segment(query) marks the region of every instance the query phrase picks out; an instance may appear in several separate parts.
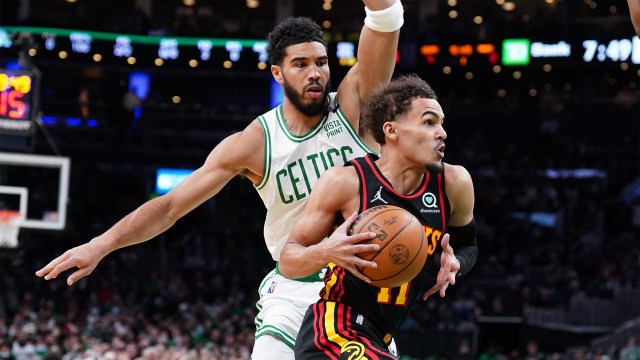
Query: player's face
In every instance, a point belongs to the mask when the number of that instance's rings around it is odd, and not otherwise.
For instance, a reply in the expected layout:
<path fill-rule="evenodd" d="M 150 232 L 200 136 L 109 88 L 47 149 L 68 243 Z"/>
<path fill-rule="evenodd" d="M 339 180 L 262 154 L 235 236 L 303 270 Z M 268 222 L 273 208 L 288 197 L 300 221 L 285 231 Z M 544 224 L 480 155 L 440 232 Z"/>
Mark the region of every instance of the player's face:
<path fill-rule="evenodd" d="M 423 165 L 431 172 L 442 172 L 444 168 L 442 160 L 444 156 L 446 133 L 443 127 L 444 118 L 444 114 L 439 102 L 433 99 L 418 98 L 413 100 L 412 105 L 408 113 L 404 115 L 404 118 L 396 122 L 396 130 L 398 134 L 398 145 L 409 159 Z"/>
<path fill-rule="evenodd" d="M 328 105 L 328 99 L 327 95 L 330 90 L 330 73 L 328 63 L 328 58 L 325 47 L 320 42 L 307 42 L 290 46 L 286 50 L 286 54 L 281 67 L 282 83 L 287 99 L 301 112 L 309 117 L 319 115 L 325 111 Z"/>

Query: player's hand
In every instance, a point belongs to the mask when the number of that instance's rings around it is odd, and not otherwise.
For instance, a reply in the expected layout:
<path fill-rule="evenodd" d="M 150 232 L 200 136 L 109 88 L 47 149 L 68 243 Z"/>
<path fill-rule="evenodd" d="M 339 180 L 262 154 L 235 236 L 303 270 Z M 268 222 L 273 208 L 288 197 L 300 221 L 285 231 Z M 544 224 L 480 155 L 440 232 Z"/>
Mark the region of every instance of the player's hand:
<path fill-rule="evenodd" d="M 363 281 L 369 283 L 372 281 L 357 268 L 377 268 L 377 262 L 365 260 L 357 256 L 358 253 L 374 251 L 378 251 L 380 248 L 378 244 L 369 244 L 361 243 L 375 238 L 376 234 L 371 232 L 349 235 L 347 234 L 348 230 L 359 215 L 355 212 L 347 219 L 335 230 L 329 238 L 320 243 L 331 262 L 344 268 Z"/>
<path fill-rule="evenodd" d="M 60 256 L 56 258 L 44 267 L 35 273 L 37 277 L 44 277 L 45 280 L 55 279 L 60 273 L 73 268 L 78 268 L 78 270 L 72 273 L 67 279 L 67 285 L 71 285 L 83 277 L 87 276 L 95 269 L 99 262 L 106 254 L 102 253 L 94 242 L 87 243 L 70 249 Z"/>
<path fill-rule="evenodd" d="M 440 269 L 437 276 L 436 284 L 430 289 L 423 294 L 423 301 L 438 291 L 441 297 L 444 297 L 446 290 L 449 285 L 455 285 L 456 277 L 457 274 L 460 269 L 460 261 L 455 257 L 453 249 L 449 243 L 449 235 L 448 233 L 443 236 L 441 243 L 443 250 L 440 261 Z"/>

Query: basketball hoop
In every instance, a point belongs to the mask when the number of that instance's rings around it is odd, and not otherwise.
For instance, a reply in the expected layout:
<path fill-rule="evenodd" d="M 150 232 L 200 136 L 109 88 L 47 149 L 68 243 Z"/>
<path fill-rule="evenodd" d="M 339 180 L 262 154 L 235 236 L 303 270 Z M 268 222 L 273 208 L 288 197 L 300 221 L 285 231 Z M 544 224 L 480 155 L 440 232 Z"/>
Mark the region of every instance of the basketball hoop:
<path fill-rule="evenodd" d="M 0 248 L 17 248 L 18 244 L 18 240 L 19 228 L 22 223 L 23 219 L 22 215 L 19 211 L 9 210 L 0 210 Z"/>

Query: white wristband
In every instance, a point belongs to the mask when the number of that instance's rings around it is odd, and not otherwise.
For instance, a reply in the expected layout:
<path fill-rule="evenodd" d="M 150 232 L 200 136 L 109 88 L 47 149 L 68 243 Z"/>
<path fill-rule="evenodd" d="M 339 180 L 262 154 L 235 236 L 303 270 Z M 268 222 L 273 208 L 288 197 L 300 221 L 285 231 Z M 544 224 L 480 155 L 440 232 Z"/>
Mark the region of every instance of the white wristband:
<path fill-rule="evenodd" d="M 382 32 L 394 32 L 399 29 L 404 24 L 403 14 L 404 10 L 400 0 L 398 0 L 391 6 L 382 10 L 373 11 L 365 7 L 366 16 L 364 22 L 366 26 L 375 31 Z"/>

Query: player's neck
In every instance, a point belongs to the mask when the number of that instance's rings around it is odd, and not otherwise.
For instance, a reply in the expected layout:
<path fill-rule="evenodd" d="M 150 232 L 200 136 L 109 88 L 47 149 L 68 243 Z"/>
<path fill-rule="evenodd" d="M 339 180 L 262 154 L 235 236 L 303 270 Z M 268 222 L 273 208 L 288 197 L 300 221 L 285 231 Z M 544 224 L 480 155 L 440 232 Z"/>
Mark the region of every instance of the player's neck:
<path fill-rule="evenodd" d="M 410 194 L 416 191 L 420 185 L 425 174 L 425 170 L 423 166 L 422 167 L 418 166 L 414 163 L 410 163 L 402 159 L 396 159 L 392 156 L 385 156 L 386 154 L 380 157 L 376 162 L 376 164 L 384 177 L 385 177 L 396 191 L 402 194 Z"/>
<path fill-rule="evenodd" d="M 282 107 L 283 115 L 284 120 L 290 132 L 298 136 L 304 135 L 308 133 L 311 129 L 315 127 L 324 115 L 324 113 L 311 117 L 307 116 L 298 110 L 298 108 L 290 102 L 285 100 Z"/>

